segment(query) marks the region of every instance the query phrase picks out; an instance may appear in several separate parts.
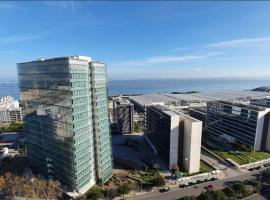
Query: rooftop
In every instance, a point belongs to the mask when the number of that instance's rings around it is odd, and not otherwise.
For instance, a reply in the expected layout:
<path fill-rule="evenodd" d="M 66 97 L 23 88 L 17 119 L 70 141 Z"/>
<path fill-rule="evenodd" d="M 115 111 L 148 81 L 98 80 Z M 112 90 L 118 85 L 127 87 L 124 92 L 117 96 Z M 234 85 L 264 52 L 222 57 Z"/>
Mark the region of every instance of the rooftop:
<path fill-rule="evenodd" d="M 215 92 L 206 92 L 194 93 L 182 94 L 160 93 L 147 94 L 136 96 L 131 96 L 130 99 L 131 99 L 136 103 L 142 106 L 145 106 L 153 104 L 161 103 L 166 105 L 173 104 L 180 105 L 184 102 L 189 103 L 205 103 L 209 101 L 215 101 L 219 100 L 226 101 L 248 101 L 252 98 L 261 98 L 265 97 L 270 96 L 270 94 L 266 92 L 250 91 L 217 91 Z"/>
<path fill-rule="evenodd" d="M 90 61 L 88 62 L 92 61 L 91 57 L 78 55 L 73 55 L 75 56 L 67 56 L 59 57 L 49 58 L 43 59 L 45 58 L 40 58 L 32 61 L 17 63 L 20 64 L 26 63 L 37 62 L 43 62 L 52 61 L 66 59 L 72 59 L 86 61 Z"/>

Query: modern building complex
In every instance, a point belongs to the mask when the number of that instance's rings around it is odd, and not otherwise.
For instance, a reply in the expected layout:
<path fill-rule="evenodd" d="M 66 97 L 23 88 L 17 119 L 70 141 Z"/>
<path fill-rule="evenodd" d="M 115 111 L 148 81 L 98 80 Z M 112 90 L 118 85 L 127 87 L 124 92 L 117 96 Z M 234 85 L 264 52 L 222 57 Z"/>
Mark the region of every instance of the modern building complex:
<path fill-rule="evenodd" d="M 22 111 L 20 107 L 19 106 L 19 102 L 12 97 L 8 96 L 0 98 L 0 124 L 3 123 L 20 122 L 22 121 Z"/>
<path fill-rule="evenodd" d="M 249 147 L 257 151 L 261 150 L 265 150 L 270 151 L 270 133 L 269 124 L 270 108 L 265 108 L 251 105 L 247 105 L 239 103 L 235 103 L 223 101 L 216 101 L 214 102 L 208 102 L 207 107 L 207 114 L 206 125 L 207 133 L 216 136 L 226 139 L 231 142 L 238 142 L 244 144 Z"/>
<path fill-rule="evenodd" d="M 27 147 L 27 153 L 32 169 L 45 176 L 57 179 L 73 191 L 83 193 L 93 186 L 97 181 L 103 183 L 107 181 L 112 175 L 112 152 L 108 113 L 106 67 L 104 63 L 96 62 L 92 61 L 91 58 L 83 56 L 70 56 L 65 57 L 46 59 L 22 63 L 18 63 L 18 72 L 23 109 Z"/>
<path fill-rule="evenodd" d="M 201 138 L 202 128 L 202 122 L 193 118 L 182 113 L 176 112 L 169 109 L 163 106 L 159 105 L 149 106 L 146 108 L 145 123 L 145 136 L 148 141 L 158 153 L 170 170 L 173 166 L 177 165 L 184 170 L 189 173 L 194 173 L 199 171 L 200 165 Z"/>
<path fill-rule="evenodd" d="M 120 98 L 117 98 L 113 99 L 113 119 L 115 125 L 116 125 L 118 133 L 124 134 L 133 133 L 134 129 L 134 122 L 133 118 L 134 114 L 134 105 L 127 99 L 119 97 Z"/>

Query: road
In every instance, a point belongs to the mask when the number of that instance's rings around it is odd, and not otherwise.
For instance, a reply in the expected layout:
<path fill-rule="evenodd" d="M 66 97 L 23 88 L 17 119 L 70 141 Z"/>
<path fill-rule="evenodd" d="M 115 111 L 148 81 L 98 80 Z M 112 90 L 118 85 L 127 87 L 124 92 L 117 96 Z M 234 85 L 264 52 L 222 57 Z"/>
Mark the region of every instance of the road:
<path fill-rule="evenodd" d="M 238 181 L 242 181 L 253 178 L 260 175 L 260 171 L 255 171 L 247 173 L 241 175 L 226 179 L 205 183 L 199 184 L 185 188 L 172 188 L 171 191 L 165 193 L 161 193 L 157 190 L 150 193 L 148 193 L 131 197 L 128 199 L 135 200 L 175 200 L 188 195 L 192 196 L 193 195 L 198 195 L 202 192 L 205 191 L 204 187 L 210 184 L 214 186 L 214 189 L 221 189 L 228 186 L 233 184 Z M 251 200 L 253 199 L 248 199 Z"/>

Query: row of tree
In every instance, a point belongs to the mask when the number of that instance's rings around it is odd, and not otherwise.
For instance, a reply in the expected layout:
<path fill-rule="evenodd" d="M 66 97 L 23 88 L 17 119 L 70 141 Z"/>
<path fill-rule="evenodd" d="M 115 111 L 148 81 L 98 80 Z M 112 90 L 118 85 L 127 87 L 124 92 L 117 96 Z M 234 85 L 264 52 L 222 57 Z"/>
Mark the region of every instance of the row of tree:
<path fill-rule="evenodd" d="M 131 190 L 132 189 L 130 185 L 128 184 L 123 184 L 115 188 L 106 189 L 102 189 L 102 187 L 100 186 L 95 186 L 90 189 L 80 200 L 84 200 L 85 199 L 90 200 L 105 199 L 103 198 L 110 199 L 114 199 L 114 198 L 128 194 Z"/>
<path fill-rule="evenodd" d="M 257 190 L 259 186 L 260 183 L 256 180 L 251 180 L 249 184 L 254 186 L 255 190 L 253 191 L 249 189 L 242 183 L 238 183 L 226 188 L 222 190 L 214 190 L 203 192 L 198 196 L 197 197 L 193 196 L 187 197 L 182 198 L 182 200 L 235 200 L 244 198 L 250 195 L 254 192 L 257 192 Z"/>
<path fill-rule="evenodd" d="M 23 197 L 27 199 L 41 199 L 52 200 L 60 198 L 62 195 L 62 193 L 60 189 L 60 183 L 57 181 L 50 180 L 46 180 L 39 178 L 35 178 L 31 179 L 20 176 L 15 175 L 11 173 L 7 173 L 3 176 L 0 176 L 0 190 L 2 194 L 6 194 L 10 199 L 14 199 L 16 197 Z"/>
<path fill-rule="evenodd" d="M 18 123 L 12 122 L 6 125 L 0 126 L 0 133 L 5 132 L 14 132 L 19 131 L 23 129 L 23 123 L 19 122 Z"/>
<path fill-rule="evenodd" d="M 129 193 L 130 193 L 131 190 L 135 191 L 141 188 L 142 189 L 150 189 L 153 187 L 159 187 L 164 185 L 165 181 L 163 176 L 161 176 L 159 172 L 155 170 L 152 170 L 147 173 L 143 175 L 140 177 L 140 181 L 139 182 L 139 178 L 137 184 L 133 184 L 129 181 L 125 182 L 114 188 L 104 188 L 100 186 L 95 186 L 90 189 L 82 199 L 90 199 L 92 200 L 105 198 L 109 199 L 113 199 L 116 197 L 123 196 Z"/>

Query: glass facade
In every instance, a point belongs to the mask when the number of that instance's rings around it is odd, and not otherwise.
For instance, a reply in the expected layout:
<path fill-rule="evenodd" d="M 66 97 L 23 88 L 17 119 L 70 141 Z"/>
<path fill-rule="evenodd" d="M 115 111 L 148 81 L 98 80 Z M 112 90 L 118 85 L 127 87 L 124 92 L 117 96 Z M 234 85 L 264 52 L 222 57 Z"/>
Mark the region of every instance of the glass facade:
<path fill-rule="evenodd" d="M 97 167 L 95 162 L 101 154 L 95 154 L 95 137 L 95 127 L 94 122 L 96 118 L 104 117 L 104 124 L 106 119 L 104 116 L 107 112 L 107 104 L 103 107 L 104 115 L 94 109 L 96 100 L 92 97 L 100 98 L 95 95 L 96 90 L 92 87 L 95 82 L 91 79 L 96 77 L 92 75 L 91 61 L 84 59 L 80 59 L 77 57 L 64 57 L 18 64 L 18 73 L 20 85 L 21 98 L 24 109 L 25 132 L 27 141 L 27 154 L 32 168 L 46 176 L 54 178 L 59 180 L 73 190 L 79 192 L 86 190 L 95 184 Z M 110 139 L 109 127 L 104 132 Z M 105 86 L 104 99 L 107 102 L 106 84 Z M 110 162 L 112 164 L 111 152 L 111 148 L 109 148 Z M 104 77 L 106 82 L 106 73 Z M 109 146 L 111 145 L 109 139 Z"/>
<path fill-rule="evenodd" d="M 96 162 L 97 172 L 97 176 L 102 183 L 106 182 L 112 175 L 112 155 L 111 138 L 110 134 L 108 106 L 107 88 L 107 74 L 105 64 L 92 62 L 90 68 L 91 66 L 91 79 L 92 87 L 93 111 L 94 115 L 93 116 L 94 124 L 95 140 Z"/>
<path fill-rule="evenodd" d="M 206 124 L 207 132 L 213 134 L 217 136 L 226 135 L 230 136 L 237 141 L 253 148 L 254 148 L 255 144 L 256 134 L 258 119 L 259 111 L 264 111 L 258 107 L 252 106 L 248 106 L 241 104 L 236 104 L 228 102 L 219 101 L 217 102 L 208 102 L 207 107 L 207 115 Z"/>

